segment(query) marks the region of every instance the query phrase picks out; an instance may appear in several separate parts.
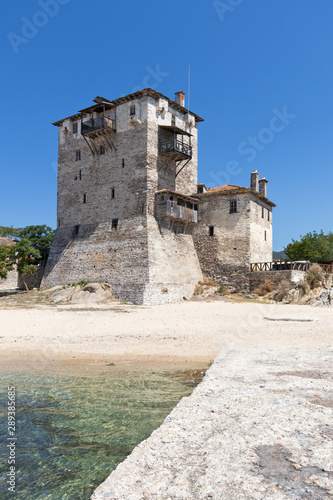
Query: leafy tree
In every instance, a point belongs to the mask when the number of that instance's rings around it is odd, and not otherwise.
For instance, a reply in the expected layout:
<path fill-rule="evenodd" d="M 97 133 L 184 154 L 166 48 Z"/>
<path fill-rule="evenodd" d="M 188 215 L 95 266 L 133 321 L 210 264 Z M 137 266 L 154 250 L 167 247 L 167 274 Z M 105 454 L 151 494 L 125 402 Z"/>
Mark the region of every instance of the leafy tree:
<path fill-rule="evenodd" d="M 333 260 L 333 233 L 329 232 L 326 236 L 322 231 L 319 233 L 315 232 L 310 232 L 305 235 L 300 237 L 300 240 L 294 240 L 285 247 L 284 250 L 291 260 L 306 260 L 312 262 L 325 262 Z"/>
<path fill-rule="evenodd" d="M 18 231 L 19 229 L 12 226 L 8 227 L 4 226 L 0 226 L 0 237 L 8 237 L 17 238 L 18 236 Z"/>
<path fill-rule="evenodd" d="M 13 269 L 11 246 L 0 246 L 0 278 L 5 279 L 6 279 L 7 275 L 7 273 Z"/>
<path fill-rule="evenodd" d="M 41 258 L 40 252 L 32 244 L 27 238 L 22 238 L 17 244 L 9 246 L 0 246 L 0 277 L 5 279 L 9 271 L 13 270 L 15 266 L 20 276 L 27 275 L 33 275 L 37 268 L 37 260 Z M 26 283 L 25 285 L 26 289 L 28 289 Z"/>
<path fill-rule="evenodd" d="M 24 228 L 18 229 L 18 237 L 27 239 L 34 245 L 50 248 L 54 235 L 54 231 L 49 226 L 43 225 L 38 225 L 36 226 L 28 226 Z"/>
<path fill-rule="evenodd" d="M 8 227 L 4 226 L 0 226 L 0 237 L 10 237 L 14 239 L 18 239 L 25 238 L 29 240 L 32 244 L 43 247 L 48 248 L 50 247 L 54 236 L 54 230 L 46 225 L 32 225 L 22 228 L 15 228 L 12 226 Z"/>

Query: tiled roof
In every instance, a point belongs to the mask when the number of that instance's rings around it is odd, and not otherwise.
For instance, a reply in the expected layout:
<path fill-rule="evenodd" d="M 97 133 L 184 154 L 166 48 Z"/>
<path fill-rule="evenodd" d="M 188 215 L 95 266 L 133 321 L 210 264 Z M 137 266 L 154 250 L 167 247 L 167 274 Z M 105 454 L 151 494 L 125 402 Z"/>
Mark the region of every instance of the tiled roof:
<path fill-rule="evenodd" d="M 208 192 L 216 192 L 227 191 L 231 191 L 235 189 L 249 189 L 241 186 L 227 184 L 225 185 L 214 188 L 212 188 L 208 189 Z"/>
<path fill-rule="evenodd" d="M 0 237 L 0 246 L 11 246 L 17 244 L 9 237 Z"/>

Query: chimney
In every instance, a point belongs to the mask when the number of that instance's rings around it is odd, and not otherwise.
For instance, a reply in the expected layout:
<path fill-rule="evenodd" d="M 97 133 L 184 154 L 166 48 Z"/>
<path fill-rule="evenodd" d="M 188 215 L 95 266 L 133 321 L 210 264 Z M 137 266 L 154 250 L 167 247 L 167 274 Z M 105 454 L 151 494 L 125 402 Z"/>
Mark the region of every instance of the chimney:
<path fill-rule="evenodd" d="M 268 180 L 265 178 L 263 178 L 259 180 L 259 193 L 266 198 L 267 198 L 267 184 Z"/>
<path fill-rule="evenodd" d="M 185 107 L 185 93 L 182 91 L 178 91 L 180 92 L 175 93 L 175 102 L 183 107 Z"/>
<path fill-rule="evenodd" d="M 258 170 L 254 170 L 251 174 L 251 182 L 250 189 L 254 191 L 258 192 L 259 184 L 259 175 L 257 171 Z"/>

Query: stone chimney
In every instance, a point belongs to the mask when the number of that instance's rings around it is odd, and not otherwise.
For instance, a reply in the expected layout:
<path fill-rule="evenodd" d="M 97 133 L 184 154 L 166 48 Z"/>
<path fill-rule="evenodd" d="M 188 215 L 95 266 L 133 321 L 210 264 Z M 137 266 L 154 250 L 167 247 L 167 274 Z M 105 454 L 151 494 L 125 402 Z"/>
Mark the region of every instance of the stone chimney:
<path fill-rule="evenodd" d="M 251 182 L 250 189 L 254 191 L 258 192 L 259 186 L 259 175 L 257 171 L 258 170 L 254 170 L 251 174 Z"/>
<path fill-rule="evenodd" d="M 263 178 L 259 180 L 259 193 L 266 198 L 267 198 L 267 184 L 268 180 L 265 178 Z"/>
<path fill-rule="evenodd" d="M 175 102 L 183 107 L 185 107 L 185 93 L 182 91 L 178 91 L 180 92 L 175 93 Z"/>

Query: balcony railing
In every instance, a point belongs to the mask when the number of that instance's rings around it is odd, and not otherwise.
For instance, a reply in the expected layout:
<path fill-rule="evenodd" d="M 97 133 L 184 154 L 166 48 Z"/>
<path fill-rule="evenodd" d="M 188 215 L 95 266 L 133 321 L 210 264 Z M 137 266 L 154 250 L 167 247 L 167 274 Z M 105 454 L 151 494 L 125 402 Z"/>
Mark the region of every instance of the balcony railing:
<path fill-rule="evenodd" d="M 198 221 L 198 211 L 196 210 L 185 207 L 179 205 L 175 202 L 170 200 L 167 200 L 167 216 L 177 219 L 180 219 L 189 222 L 197 223 Z"/>
<path fill-rule="evenodd" d="M 102 117 L 93 118 L 89 120 L 82 122 L 81 127 L 81 133 L 84 134 L 98 129 L 103 128 L 114 130 L 116 129 L 115 124 L 116 126 L 115 120 L 109 119 L 111 118 L 100 116 Z"/>
<path fill-rule="evenodd" d="M 159 150 L 160 154 L 173 153 L 178 153 L 183 156 L 190 159 L 192 158 L 192 147 L 189 145 L 183 143 L 183 142 L 177 140 L 173 140 L 163 143 L 161 143 L 160 146 Z"/>

